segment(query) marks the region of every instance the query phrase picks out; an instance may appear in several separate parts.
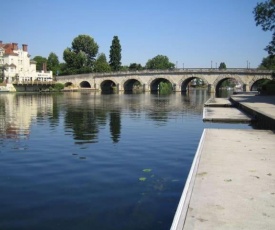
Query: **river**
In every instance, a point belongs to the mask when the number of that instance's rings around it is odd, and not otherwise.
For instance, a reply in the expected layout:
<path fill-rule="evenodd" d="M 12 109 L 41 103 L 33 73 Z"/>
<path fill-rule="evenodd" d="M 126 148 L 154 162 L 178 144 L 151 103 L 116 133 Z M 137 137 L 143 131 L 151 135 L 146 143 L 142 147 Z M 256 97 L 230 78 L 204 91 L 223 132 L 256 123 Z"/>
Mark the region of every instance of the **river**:
<path fill-rule="evenodd" d="M 164 96 L 155 94 L 120 94 L 104 95 L 92 92 L 77 92 L 56 94 L 8 93 L 0 94 L 0 212 L 0 229 L 11 230 L 71 230 L 80 229 L 127 230 L 151 229 L 166 230 L 170 228 L 191 164 L 204 128 L 233 128 L 252 129 L 248 124 L 234 124 L 202 123 L 203 103 L 210 97 L 205 90 L 193 90 L 187 95 L 176 93 Z"/>

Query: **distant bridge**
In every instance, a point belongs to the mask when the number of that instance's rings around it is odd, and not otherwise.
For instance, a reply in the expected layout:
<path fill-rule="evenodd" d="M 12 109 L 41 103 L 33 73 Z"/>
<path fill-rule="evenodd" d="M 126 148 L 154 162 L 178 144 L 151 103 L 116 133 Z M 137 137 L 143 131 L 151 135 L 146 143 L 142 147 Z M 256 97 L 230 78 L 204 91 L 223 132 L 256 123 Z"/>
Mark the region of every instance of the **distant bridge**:
<path fill-rule="evenodd" d="M 272 79 L 272 71 L 255 69 L 229 69 L 223 70 L 211 68 L 201 68 L 191 69 L 156 70 L 132 71 L 123 72 L 101 73 L 95 73 L 74 75 L 62 76 L 57 76 L 57 82 L 65 84 L 66 89 L 90 89 L 102 91 L 114 88 L 119 91 L 131 91 L 136 87 L 140 88 L 144 91 L 157 91 L 160 83 L 162 81 L 171 83 L 175 92 L 183 92 L 188 90 L 188 87 L 191 81 L 195 79 L 200 79 L 207 85 L 209 92 L 215 93 L 220 87 L 223 82 L 228 79 L 231 79 L 237 83 L 243 91 L 251 91 L 256 82 L 263 79 Z"/>

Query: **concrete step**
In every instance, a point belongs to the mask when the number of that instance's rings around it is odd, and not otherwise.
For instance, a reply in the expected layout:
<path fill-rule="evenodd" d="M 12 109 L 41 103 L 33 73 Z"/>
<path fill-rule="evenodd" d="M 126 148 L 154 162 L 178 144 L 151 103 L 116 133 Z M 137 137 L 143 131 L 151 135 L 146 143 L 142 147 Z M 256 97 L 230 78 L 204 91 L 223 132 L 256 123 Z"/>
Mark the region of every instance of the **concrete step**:
<path fill-rule="evenodd" d="M 215 98 L 213 97 L 211 98 L 205 102 L 204 106 L 207 107 L 232 107 L 232 104 L 230 100 L 226 98 Z"/>
<path fill-rule="evenodd" d="M 204 107 L 203 114 L 203 121 L 218 122 L 233 122 L 231 123 L 241 122 L 248 123 L 252 121 L 252 118 L 241 111 L 239 109 L 231 107 Z"/>

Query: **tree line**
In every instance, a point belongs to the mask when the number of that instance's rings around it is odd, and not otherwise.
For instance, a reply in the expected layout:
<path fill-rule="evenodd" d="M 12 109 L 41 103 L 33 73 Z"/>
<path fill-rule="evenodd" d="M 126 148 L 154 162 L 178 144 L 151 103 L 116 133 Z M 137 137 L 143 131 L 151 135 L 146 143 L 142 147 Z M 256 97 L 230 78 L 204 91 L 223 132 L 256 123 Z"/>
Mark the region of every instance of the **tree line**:
<path fill-rule="evenodd" d="M 121 53 L 122 50 L 118 36 L 114 36 L 110 47 L 109 56 L 109 61 L 104 53 L 99 53 L 99 46 L 91 36 L 87 35 L 79 35 L 73 39 L 71 46 L 66 48 L 63 53 L 63 57 L 64 63 L 60 63 L 57 55 L 52 51 L 47 58 L 40 56 L 36 56 L 32 59 L 37 62 L 37 70 L 40 71 L 44 69 L 45 63 L 48 71 L 52 70 L 54 75 L 67 75 L 88 73 L 97 72 L 97 73 L 133 70 L 154 69 L 170 69 L 175 67 L 175 65 L 169 61 L 169 57 L 162 55 L 158 55 L 153 58 L 148 60 L 145 67 L 138 63 L 132 63 L 128 66 L 122 66 L 121 59 L 122 58 Z"/>

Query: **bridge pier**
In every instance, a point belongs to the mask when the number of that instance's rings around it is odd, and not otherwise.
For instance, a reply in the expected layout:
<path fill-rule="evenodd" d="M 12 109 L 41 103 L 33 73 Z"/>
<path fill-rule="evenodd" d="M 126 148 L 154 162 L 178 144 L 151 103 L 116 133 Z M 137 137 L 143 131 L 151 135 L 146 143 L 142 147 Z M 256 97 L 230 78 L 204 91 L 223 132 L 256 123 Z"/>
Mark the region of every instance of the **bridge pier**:
<path fill-rule="evenodd" d="M 212 84 L 208 84 L 208 93 L 215 93 L 215 88 Z"/>
<path fill-rule="evenodd" d="M 145 92 L 150 92 L 151 90 L 150 86 L 147 84 L 143 84 L 144 93 Z"/>
<path fill-rule="evenodd" d="M 181 89 L 181 85 L 174 84 L 173 86 L 173 90 L 176 92 L 181 92 L 182 90 Z"/>
<path fill-rule="evenodd" d="M 116 91 L 119 92 L 120 90 L 120 84 L 116 84 Z"/>
<path fill-rule="evenodd" d="M 247 84 L 243 84 L 243 91 L 245 92 L 249 92 L 250 90 L 249 86 Z"/>

